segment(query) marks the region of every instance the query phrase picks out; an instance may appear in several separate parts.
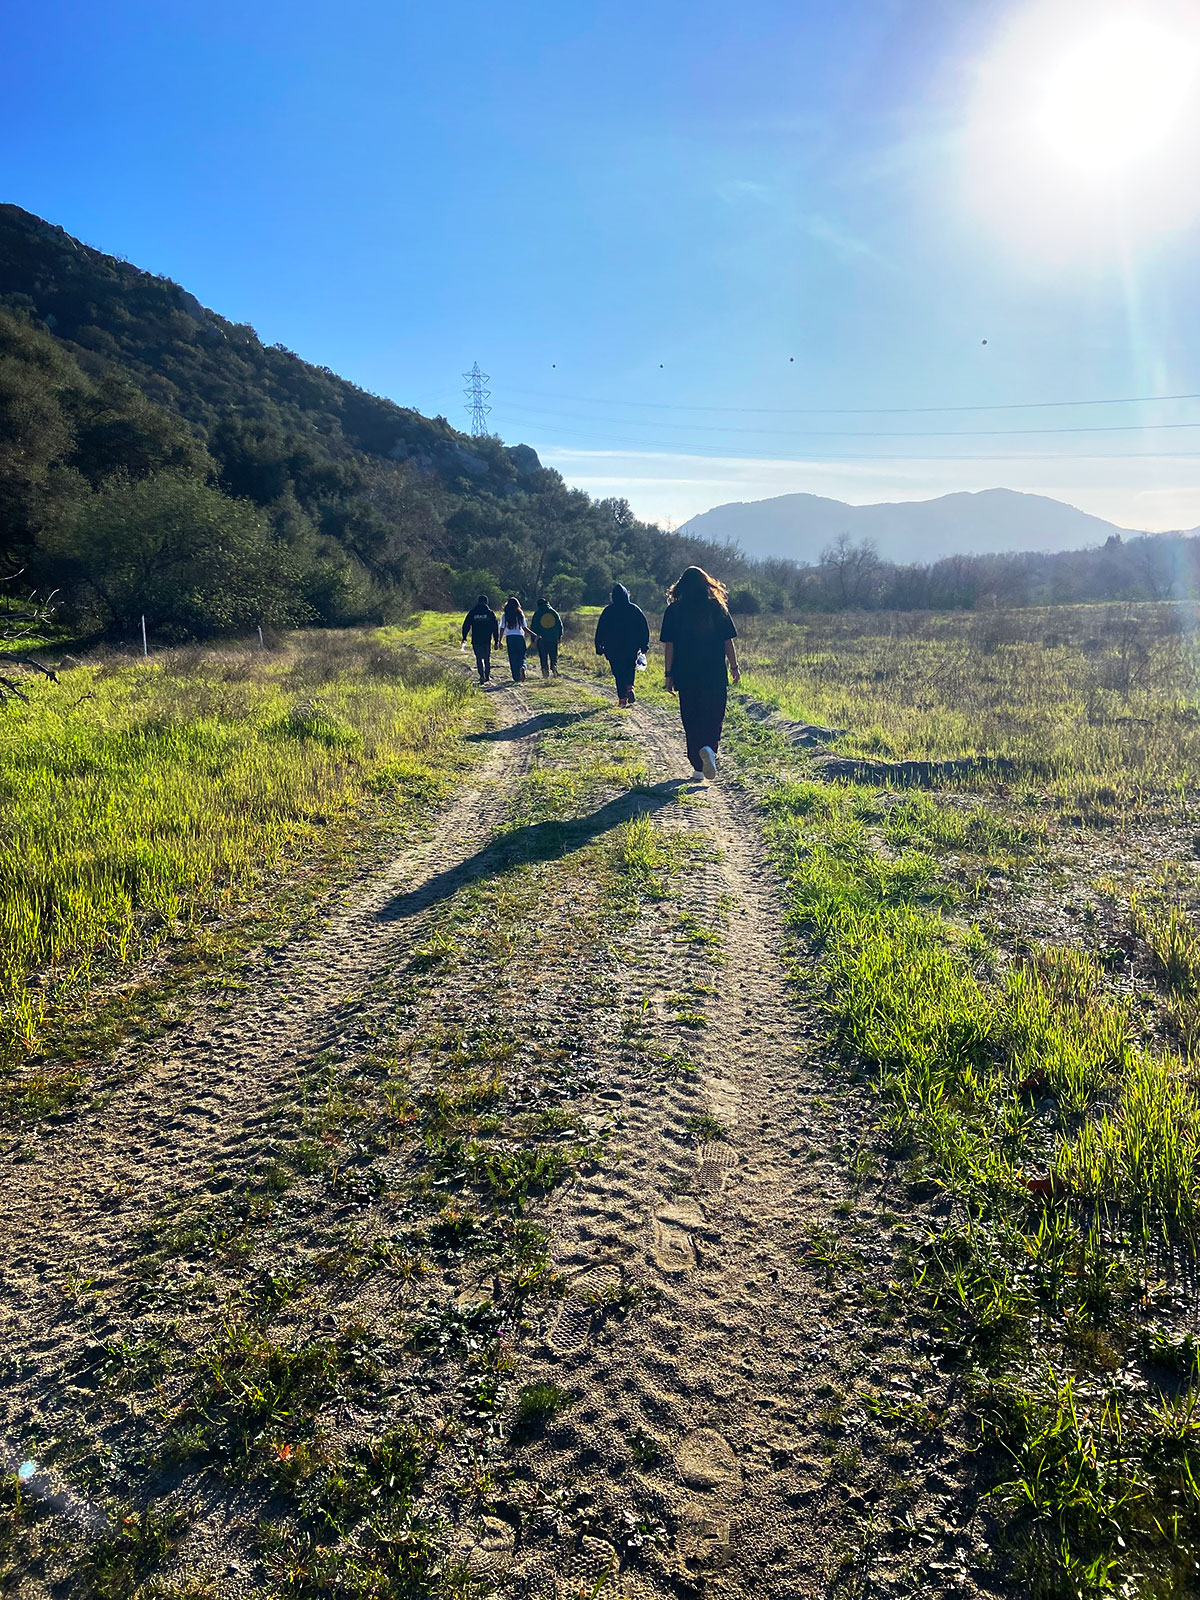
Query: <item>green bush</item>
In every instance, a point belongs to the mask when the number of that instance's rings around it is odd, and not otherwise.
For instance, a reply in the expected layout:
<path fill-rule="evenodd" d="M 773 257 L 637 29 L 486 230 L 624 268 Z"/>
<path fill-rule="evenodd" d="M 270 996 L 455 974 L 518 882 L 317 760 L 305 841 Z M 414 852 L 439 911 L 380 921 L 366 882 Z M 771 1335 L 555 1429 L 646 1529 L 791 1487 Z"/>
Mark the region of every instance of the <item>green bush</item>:
<path fill-rule="evenodd" d="M 147 627 L 161 638 L 203 637 L 262 624 L 276 626 L 305 620 L 289 549 L 273 539 L 267 519 L 247 502 L 234 500 L 197 480 L 166 470 L 139 480 L 113 477 L 75 502 L 57 528 L 43 534 L 42 548 L 70 565 L 79 585 L 93 597 L 97 621 L 125 635 L 135 634 L 144 615 Z"/>
<path fill-rule="evenodd" d="M 581 577 L 558 573 L 544 588 L 544 592 L 553 606 L 561 612 L 572 611 L 582 604 L 585 590 L 585 581 Z"/>
<path fill-rule="evenodd" d="M 449 578 L 450 595 L 454 605 L 465 610 L 471 608 L 480 594 L 486 594 L 495 607 L 502 586 L 492 573 L 476 566 L 451 572 Z"/>
<path fill-rule="evenodd" d="M 758 595 L 753 589 L 747 586 L 741 586 L 731 592 L 729 598 L 729 609 L 732 614 L 739 615 L 756 615 L 760 613 L 762 605 Z"/>

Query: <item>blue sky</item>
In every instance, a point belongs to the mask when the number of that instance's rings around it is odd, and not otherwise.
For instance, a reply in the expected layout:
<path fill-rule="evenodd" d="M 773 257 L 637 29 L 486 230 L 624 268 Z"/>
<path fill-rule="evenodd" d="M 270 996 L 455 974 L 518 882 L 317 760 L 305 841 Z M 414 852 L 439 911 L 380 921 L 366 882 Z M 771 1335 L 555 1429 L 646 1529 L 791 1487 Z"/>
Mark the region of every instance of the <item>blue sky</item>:
<path fill-rule="evenodd" d="M 3 197 L 50 219 L 92 244 L 180 281 L 213 308 L 380 393 L 465 424 L 461 374 L 476 358 L 492 376 L 492 424 L 595 493 L 625 493 L 641 513 L 678 520 L 721 501 L 804 489 L 862 502 L 1000 485 L 1051 493 L 1126 525 L 1156 528 L 1200 524 L 1200 428 L 1160 426 L 1200 421 L 1200 401 L 983 411 L 916 411 L 1200 392 L 1196 280 L 1200 242 L 1197 126 L 1184 120 L 1118 179 L 1079 168 L 1027 136 L 1029 84 L 1127 0 L 1044 0 L 1016 5 L 925 0 L 844 0 L 840 5 L 725 1 L 420 5 L 370 3 L 44 4 L 11 4 L 0 78 Z M 1182 58 L 1200 36 L 1194 0 L 1138 0 L 1139 14 L 1156 7 Z"/>

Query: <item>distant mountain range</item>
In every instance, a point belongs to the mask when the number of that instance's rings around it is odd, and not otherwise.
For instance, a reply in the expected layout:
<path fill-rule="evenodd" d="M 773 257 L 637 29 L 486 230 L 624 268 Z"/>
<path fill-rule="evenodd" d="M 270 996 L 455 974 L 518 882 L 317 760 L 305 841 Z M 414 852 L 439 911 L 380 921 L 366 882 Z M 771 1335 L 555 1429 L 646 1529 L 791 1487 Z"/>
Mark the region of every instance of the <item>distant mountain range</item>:
<path fill-rule="evenodd" d="M 872 539 L 881 558 L 897 564 L 928 563 L 946 556 L 1012 552 L 1058 552 L 1100 544 L 1114 534 L 1125 536 L 1132 532 L 1049 497 L 997 488 L 976 492 L 956 492 L 929 500 L 856 505 L 805 493 L 788 494 L 757 501 L 724 504 L 691 518 L 680 532 L 707 540 L 735 542 L 749 558 L 779 557 L 816 564 L 823 549 L 844 532 L 856 541 Z"/>

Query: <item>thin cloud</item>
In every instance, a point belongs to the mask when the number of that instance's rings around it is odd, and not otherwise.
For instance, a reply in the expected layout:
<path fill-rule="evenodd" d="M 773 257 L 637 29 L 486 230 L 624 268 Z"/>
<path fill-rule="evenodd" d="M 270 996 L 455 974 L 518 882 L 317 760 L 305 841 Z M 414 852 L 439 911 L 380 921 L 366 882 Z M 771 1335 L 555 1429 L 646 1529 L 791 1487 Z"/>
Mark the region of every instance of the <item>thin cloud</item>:
<path fill-rule="evenodd" d="M 719 200 L 730 206 L 739 206 L 748 203 L 763 205 L 772 205 L 778 203 L 777 191 L 767 184 L 758 181 L 743 179 L 723 180 L 715 185 L 714 192 Z"/>
<path fill-rule="evenodd" d="M 843 260 L 868 259 L 879 262 L 883 259 L 867 242 L 849 232 L 820 214 L 814 213 L 799 218 L 800 230 L 814 242 L 826 248 L 833 254 Z"/>

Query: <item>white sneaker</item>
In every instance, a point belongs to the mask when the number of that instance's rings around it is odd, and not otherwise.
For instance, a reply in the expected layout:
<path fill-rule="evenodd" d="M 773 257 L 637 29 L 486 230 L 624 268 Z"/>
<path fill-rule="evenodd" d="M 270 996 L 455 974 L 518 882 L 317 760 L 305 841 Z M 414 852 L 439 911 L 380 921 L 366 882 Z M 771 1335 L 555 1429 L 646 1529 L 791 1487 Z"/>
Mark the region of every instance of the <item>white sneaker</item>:
<path fill-rule="evenodd" d="M 714 780 L 717 774 L 715 753 L 709 746 L 701 747 L 700 753 L 703 775 L 710 780 Z"/>
<path fill-rule="evenodd" d="M 704 772 L 700 769 L 696 769 L 692 772 L 691 781 L 696 782 L 700 782 L 704 781 Z"/>

